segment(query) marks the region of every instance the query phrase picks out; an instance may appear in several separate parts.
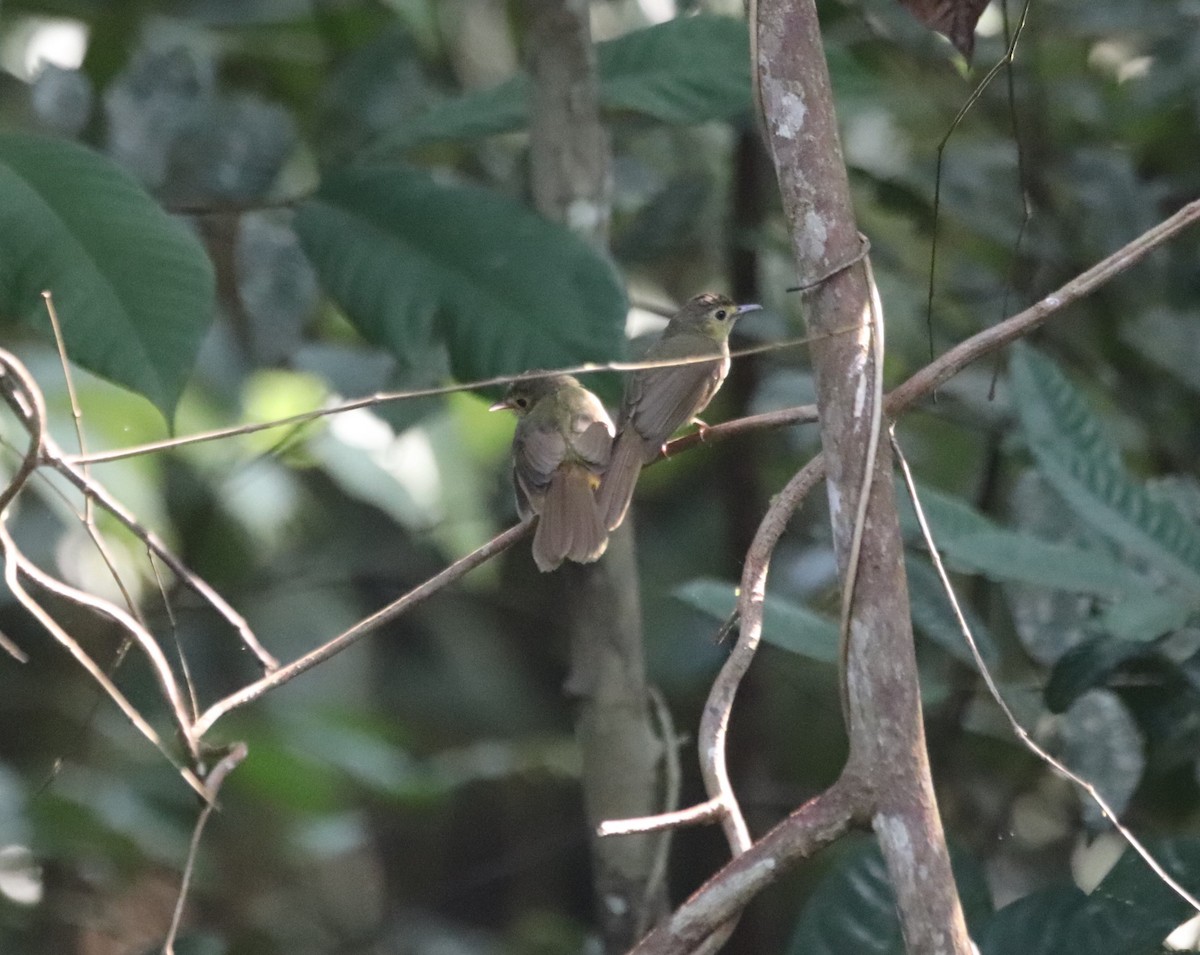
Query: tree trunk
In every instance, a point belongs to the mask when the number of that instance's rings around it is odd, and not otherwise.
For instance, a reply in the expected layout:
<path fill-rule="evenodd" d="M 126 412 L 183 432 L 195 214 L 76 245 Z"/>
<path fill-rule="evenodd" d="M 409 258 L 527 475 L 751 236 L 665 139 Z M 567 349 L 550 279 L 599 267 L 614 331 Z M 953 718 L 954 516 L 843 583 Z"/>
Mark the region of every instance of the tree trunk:
<path fill-rule="evenodd" d="M 660 850 L 664 834 L 598 838 L 594 828 L 603 820 L 646 815 L 662 809 L 659 765 L 663 750 L 650 719 L 645 673 L 639 590 L 631 520 L 612 535 L 607 555 L 595 565 L 566 565 L 558 573 L 566 626 L 571 638 L 571 670 L 566 689 L 579 699 L 576 727 L 582 754 L 585 810 L 591 833 L 596 908 L 606 951 L 623 952 L 668 909 Z M 579 0 L 536 0 L 530 27 L 530 66 L 534 82 L 531 145 L 532 187 L 536 206 L 544 216 L 564 223 L 605 251 L 611 199 L 610 149 L 599 115 L 594 47 L 591 43 L 588 4 Z"/>
<path fill-rule="evenodd" d="M 759 0 L 755 49 L 761 101 L 801 285 L 828 276 L 806 298 L 808 331 L 822 337 L 811 346 L 835 546 L 844 586 L 872 430 L 874 361 L 870 324 L 873 293 L 869 269 L 859 265 L 837 271 L 861 252 L 813 0 Z M 885 435 L 880 436 L 863 532 L 846 657 L 847 698 L 851 751 L 849 771 L 870 782 L 874 792 L 872 822 L 886 861 L 908 950 L 923 955 L 971 952 L 934 795 L 925 744 L 901 539 L 895 507 L 890 448 Z"/>

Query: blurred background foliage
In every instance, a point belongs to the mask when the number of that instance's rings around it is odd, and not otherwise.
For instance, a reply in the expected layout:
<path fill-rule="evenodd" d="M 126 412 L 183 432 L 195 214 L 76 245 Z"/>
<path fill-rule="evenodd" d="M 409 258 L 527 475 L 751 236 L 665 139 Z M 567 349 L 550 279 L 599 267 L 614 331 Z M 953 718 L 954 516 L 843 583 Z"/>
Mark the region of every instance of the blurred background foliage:
<path fill-rule="evenodd" d="M 596 0 L 591 7 L 614 162 L 612 262 L 529 212 L 522 4 L 487 0 L 3 0 L 0 12 L 0 298 L 5 337 L 44 387 L 59 441 L 74 446 L 69 403 L 36 292 L 54 288 L 73 358 L 80 392 L 89 449 L 108 449 L 216 427 L 277 418 L 345 397 L 621 356 L 658 305 L 710 288 L 764 302 L 766 314 L 739 327 L 743 343 L 801 334 L 788 238 L 752 118 L 745 27 L 733 0 Z M 219 725 L 217 740 L 246 739 L 251 757 L 230 777 L 201 853 L 180 953 L 553 953 L 592 950 L 588 864 L 556 585 L 518 547 L 347 652 Z M 971 367 L 899 426 L 983 652 L 1024 725 L 1083 774 L 1183 873 L 1197 874 L 1200 642 L 1199 237 L 1178 240 L 997 362 Z M 890 0 L 823 0 L 820 11 L 861 229 L 870 236 L 889 329 L 888 382 L 899 382 L 937 352 L 1032 302 L 1200 192 L 1200 13 L 1192 0 L 1033 0 L 1012 75 L 991 85 L 947 141 L 953 118 L 1020 14 L 1013 1 L 984 13 L 973 72 Z M 272 652 L 289 660 L 397 596 L 514 520 L 506 470 L 511 421 L 485 413 L 490 392 L 391 403 L 302 427 L 98 465 L 96 475 L 244 613 Z M 31 655 L 27 666 L 0 657 L 0 950 L 6 953 L 142 953 L 161 943 L 197 806 L 188 790 L 6 593 L 0 628 Z M 985 951 L 1150 951 L 1187 912 L 1128 857 L 1102 816 L 1012 739 L 961 644 L 920 545 L 908 562 L 936 782 L 972 924 Z M 650 670 L 686 735 L 726 650 L 712 639 L 766 500 L 818 446 L 811 426 L 703 447 L 647 472 L 637 499 L 638 546 Z M 775 559 L 766 646 L 737 702 L 730 761 L 752 829 L 760 831 L 834 779 L 845 752 L 833 669 L 836 595 L 823 495 L 794 522 Z M 896 951 L 899 944 L 874 850 L 848 843 L 792 873 L 752 905 L 729 951 Z M 122 574 L 158 633 L 181 646 L 202 701 L 237 688 L 255 672 L 219 619 L 174 587 L 168 614 L 140 545 L 101 517 Z M 74 583 L 111 596 L 115 585 L 55 485 L 28 490 L 9 521 L 29 555 Z M 802 348 L 740 360 L 709 421 L 812 400 Z M 671 893 L 680 900 L 725 859 L 717 832 L 687 830 L 674 839 Z M 150 675 L 132 654 L 117 682 L 164 726 Z M 70 630 L 104 661 L 117 650 L 112 628 L 72 611 Z M 925 322 L 938 156 L 942 157 L 932 322 Z M 683 801 L 701 795 L 687 745 Z M 590 379 L 611 402 L 620 382 Z"/>

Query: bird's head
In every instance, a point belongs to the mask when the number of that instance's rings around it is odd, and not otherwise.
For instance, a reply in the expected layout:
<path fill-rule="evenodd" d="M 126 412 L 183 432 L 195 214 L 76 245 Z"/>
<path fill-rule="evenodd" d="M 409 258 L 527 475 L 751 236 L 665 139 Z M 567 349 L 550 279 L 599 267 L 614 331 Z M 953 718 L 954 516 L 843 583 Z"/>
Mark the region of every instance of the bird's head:
<path fill-rule="evenodd" d="M 757 304 L 747 304 L 739 305 L 726 296 L 713 293 L 704 293 L 691 298 L 670 321 L 678 330 L 697 331 L 714 340 L 719 341 L 727 340 L 734 324 L 738 318 L 748 313 L 760 310 L 761 306 Z"/>
<path fill-rule="evenodd" d="M 581 387 L 572 376 L 548 374 L 541 372 L 530 372 L 511 382 L 502 399 L 489 407 L 489 411 L 510 410 L 522 417 L 531 411 L 536 404 L 544 398 L 556 394 L 565 388 Z"/>

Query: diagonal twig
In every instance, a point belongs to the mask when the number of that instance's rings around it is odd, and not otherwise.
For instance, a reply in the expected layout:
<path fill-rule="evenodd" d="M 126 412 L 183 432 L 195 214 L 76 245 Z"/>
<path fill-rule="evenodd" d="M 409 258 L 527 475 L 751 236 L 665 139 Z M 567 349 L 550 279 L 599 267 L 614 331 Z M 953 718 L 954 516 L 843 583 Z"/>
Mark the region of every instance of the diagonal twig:
<path fill-rule="evenodd" d="M 1125 841 L 1166 885 L 1195 910 L 1200 913 L 1200 901 L 1171 876 L 1119 818 L 1117 814 L 1092 783 L 1073 771 L 1034 740 L 1009 707 L 980 652 L 966 620 L 926 519 L 909 465 L 893 432 L 890 439 L 930 558 L 952 610 L 959 629 L 990 694 L 1010 725 L 1014 733 L 1028 749 L 1060 775 L 1087 793 Z"/>
<path fill-rule="evenodd" d="M 237 742 L 230 747 L 228 751 L 214 766 L 205 778 L 206 801 L 199 814 L 190 840 L 187 858 L 181 879 L 180 888 L 169 929 L 162 948 L 163 955 L 175 955 L 174 942 L 180 926 L 203 831 L 216 804 L 219 791 L 225 779 L 248 755 L 248 749 L 245 743 Z"/>
<path fill-rule="evenodd" d="M 47 578 L 25 558 L 16 546 L 9 533 L 6 521 L 0 518 L 0 544 L 5 554 L 5 581 L 16 598 L 94 679 L 140 732 L 177 768 L 191 787 L 203 796 L 203 786 L 190 768 L 180 765 L 156 731 L 130 702 L 105 672 L 58 623 L 53 617 L 25 588 L 20 578 L 23 573 L 45 587 Z M 49 589 L 58 594 L 62 585 L 51 579 Z M 61 594 L 68 599 L 73 599 L 71 594 Z"/>
<path fill-rule="evenodd" d="M 222 716 L 255 700 L 271 690 L 291 680 L 350 646 L 363 636 L 406 611 L 530 534 L 533 527 L 532 522 L 523 522 L 503 532 L 386 606 L 360 621 L 341 634 L 305 655 L 214 703 L 195 721 L 193 729 L 197 740 L 201 739 Z"/>
<path fill-rule="evenodd" d="M 102 484 L 84 473 L 83 466 L 72 463 L 50 436 L 46 436 L 43 442 L 45 463 L 55 469 L 86 495 L 92 497 L 138 538 L 190 589 L 216 610 L 237 632 L 242 642 L 258 660 L 261 667 L 269 672 L 278 667 L 278 660 L 263 647 L 244 618 L 206 581 L 187 567 L 154 532 L 144 527 L 131 512 L 112 496 Z"/>

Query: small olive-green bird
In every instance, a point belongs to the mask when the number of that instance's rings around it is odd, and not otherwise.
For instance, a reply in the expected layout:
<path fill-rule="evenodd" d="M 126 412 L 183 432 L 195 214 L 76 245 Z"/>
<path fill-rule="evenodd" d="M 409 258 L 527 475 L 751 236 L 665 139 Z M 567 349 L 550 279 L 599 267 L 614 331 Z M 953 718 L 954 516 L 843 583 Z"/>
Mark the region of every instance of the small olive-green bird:
<path fill-rule="evenodd" d="M 501 401 L 491 406 L 490 410 L 511 409 L 519 418 L 513 438 L 513 479 L 519 512 L 524 520 L 539 514 L 532 549 L 536 565 L 545 573 L 559 567 L 565 558 L 582 564 L 597 560 L 606 550 L 608 535 L 595 493 L 610 458 L 614 426 L 601 401 L 571 376 L 530 374 L 512 383 Z"/>
<path fill-rule="evenodd" d="M 714 360 L 637 370 L 629 379 L 619 420 L 619 431 L 598 497 L 607 528 L 613 530 L 624 520 L 642 466 L 655 458 L 674 432 L 694 419 L 709 403 L 728 374 L 730 363 L 728 340 L 732 328 L 738 317 L 762 308 L 756 304 L 739 305 L 723 295 L 704 293 L 689 300 L 670 320 L 660 339 L 645 354 L 646 361 L 677 359 L 711 355 Z"/>

